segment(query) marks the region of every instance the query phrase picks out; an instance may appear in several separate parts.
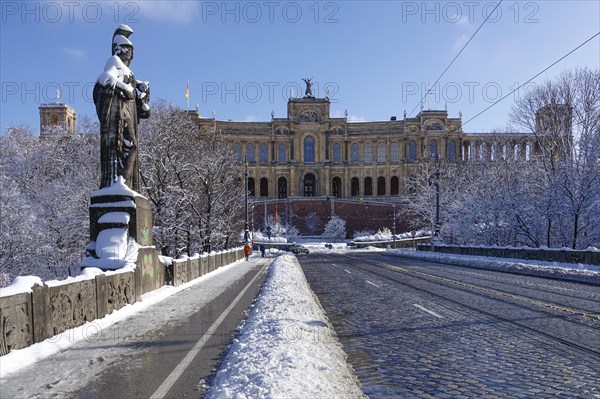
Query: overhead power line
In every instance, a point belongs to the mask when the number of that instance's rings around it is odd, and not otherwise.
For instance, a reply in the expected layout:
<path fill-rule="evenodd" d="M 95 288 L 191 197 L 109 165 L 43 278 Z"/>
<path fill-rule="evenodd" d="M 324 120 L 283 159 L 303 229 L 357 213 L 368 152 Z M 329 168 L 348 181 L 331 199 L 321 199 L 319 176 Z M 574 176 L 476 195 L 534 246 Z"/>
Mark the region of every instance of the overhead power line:
<path fill-rule="evenodd" d="M 487 21 L 490 17 L 496 10 L 502 2 L 504 0 L 500 0 L 496 5 L 493 10 L 489 13 L 485 19 L 478 28 L 472 35 L 469 40 L 465 43 L 461 49 L 453 59 L 436 80 L 433 85 L 428 88 L 426 93 L 422 97 L 413 109 L 409 114 L 409 118 L 415 110 L 423 101 L 429 93 L 431 91 L 431 87 L 434 87 L 448 70 L 464 50 Z"/>
<path fill-rule="evenodd" d="M 555 65 L 583 46 L 592 40 L 596 37 L 600 35 L 600 31 L 576 47 L 544 69 L 516 88 L 489 106 L 472 117 L 462 124 L 463 127 L 470 122 L 503 100 L 511 95 L 522 87 L 527 84 Z"/>

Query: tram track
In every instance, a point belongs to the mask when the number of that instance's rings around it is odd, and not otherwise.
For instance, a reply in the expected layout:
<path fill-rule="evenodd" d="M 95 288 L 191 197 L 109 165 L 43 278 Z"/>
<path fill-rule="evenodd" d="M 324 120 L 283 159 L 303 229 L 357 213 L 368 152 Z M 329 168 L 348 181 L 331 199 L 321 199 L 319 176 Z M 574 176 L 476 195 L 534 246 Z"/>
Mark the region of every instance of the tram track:
<path fill-rule="evenodd" d="M 443 270 L 439 268 L 435 270 L 446 275 L 450 274 L 455 275 L 459 274 L 465 277 L 502 285 L 509 285 L 511 284 L 524 290 L 531 290 L 545 293 L 584 302 L 588 302 L 593 306 L 600 308 L 600 291 L 597 293 L 589 292 L 585 292 L 586 296 L 584 296 L 578 291 L 572 288 L 568 288 L 556 286 L 552 287 L 548 286 L 544 287 L 540 285 L 525 281 L 507 281 L 496 275 L 486 274 L 472 270 L 475 268 L 456 265 L 451 265 L 451 271 Z M 503 275 L 510 274 L 504 271 L 498 271 L 496 272 Z M 562 283 L 571 284 L 578 284 L 573 282 L 566 282 L 562 281 Z M 524 277 L 521 275 L 516 275 L 512 274 L 513 277 Z M 495 272 L 488 269 L 482 269 L 487 272 Z M 543 279 L 542 277 L 534 276 L 537 279 Z M 582 307 L 581 310 L 590 310 Z M 445 266 L 449 264 L 439 264 Z M 579 292 L 581 295 L 575 295 Z M 551 280 L 556 282 L 559 280 Z"/>
<path fill-rule="evenodd" d="M 352 266 L 380 277 L 425 293 L 470 310 L 518 327 L 544 338 L 545 343 L 558 342 L 565 345 L 571 349 L 594 356 L 596 360 L 600 352 L 599 348 L 569 339 L 538 327 L 531 326 L 519 321 L 473 305 L 464 300 L 459 300 L 444 294 L 432 287 L 428 289 L 418 285 L 397 278 L 389 273 L 401 273 L 417 279 L 451 289 L 458 289 L 493 300 L 502 302 L 507 305 L 517 307 L 529 312 L 533 312 L 541 315 L 543 319 L 559 319 L 563 322 L 575 325 L 579 328 L 598 330 L 592 324 L 600 326 L 600 314 L 562 304 L 553 303 L 502 290 L 479 286 L 452 279 L 444 276 L 438 276 L 379 261 L 369 260 L 343 255 L 349 259 L 353 260 Z M 583 318 L 585 323 L 563 315 L 557 314 L 558 311 Z M 600 330 L 595 332 L 600 335 Z M 365 264 L 371 266 L 365 268 Z"/>

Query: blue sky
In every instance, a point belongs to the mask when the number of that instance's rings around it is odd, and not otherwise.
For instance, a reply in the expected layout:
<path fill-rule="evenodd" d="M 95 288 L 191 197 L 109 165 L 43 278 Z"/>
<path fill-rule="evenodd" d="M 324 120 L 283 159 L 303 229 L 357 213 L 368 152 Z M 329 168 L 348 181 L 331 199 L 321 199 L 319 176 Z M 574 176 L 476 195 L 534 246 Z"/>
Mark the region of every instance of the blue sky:
<path fill-rule="evenodd" d="M 186 107 L 185 88 L 189 80 L 191 109 L 198 105 L 202 116 L 248 121 L 268 121 L 273 110 L 276 117 L 286 117 L 286 101 L 293 89 L 295 97 L 304 92 L 302 78 L 313 77 L 315 96 L 324 97 L 329 92 L 332 116 L 343 117 L 345 109 L 352 120 L 388 120 L 393 115 L 401 118 L 405 109 L 411 117 L 418 113 L 420 99 L 496 5 L 497 1 L 321 1 L 202 1 L 148 1 L 37 1 L 27 2 L 2 0 L 0 41 L 1 131 L 11 124 L 28 124 L 39 130 L 38 105 L 54 100 L 57 86 L 61 89 L 63 101 L 76 109 L 79 115 L 95 115 L 90 93 L 109 56 L 112 33 L 119 23 L 127 23 L 135 32 L 130 38 L 135 46 L 135 57 L 131 66 L 137 79 L 150 81 L 152 96 Z M 461 110 L 465 122 L 589 38 L 600 31 L 599 1 L 504 1 L 445 74 L 424 104 L 426 109 L 443 109 L 447 103 L 449 115 L 455 118 Z M 556 76 L 563 70 L 580 66 L 600 68 L 600 37 L 596 38 L 535 80 L 539 83 Z M 524 93 L 523 89 L 463 126 L 466 132 L 488 131 L 506 126 L 514 97 Z"/>

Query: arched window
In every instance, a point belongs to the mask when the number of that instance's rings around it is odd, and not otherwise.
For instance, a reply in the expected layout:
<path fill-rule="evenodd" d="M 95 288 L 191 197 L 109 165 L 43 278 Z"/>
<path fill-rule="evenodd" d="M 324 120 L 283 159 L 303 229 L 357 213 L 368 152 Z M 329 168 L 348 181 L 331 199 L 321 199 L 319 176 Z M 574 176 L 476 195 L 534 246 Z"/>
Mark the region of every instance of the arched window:
<path fill-rule="evenodd" d="M 259 146 L 259 162 L 264 164 L 267 163 L 268 163 L 268 147 L 266 143 L 261 143 Z"/>
<path fill-rule="evenodd" d="M 310 173 L 307 173 L 304 178 L 304 196 L 307 197 L 311 197 L 315 196 L 316 180 L 314 174 Z"/>
<path fill-rule="evenodd" d="M 359 196 L 359 179 L 356 177 L 355 177 L 351 179 L 351 196 Z"/>
<path fill-rule="evenodd" d="M 315 161 L 315 141 L 314 137 L 310 136 L 307 136 L 304 140 L 304 162 L 307 163 L 314 163 Z"/>
<path fill-rule="evenodd" d="M 268 179 L 264 177 L 260 179 L 260 196 L 263 197 L 267 197 L 268 195 Z"/>
<path fill-rule="evenodd" d="M 351 161 L 354 162 L 359 162 L 360 160 L 360 148 L 358 143 L 352 143 L 351 148 Z"/>
<path fill-rule="evenodd" d="M 342 183 L 340 178 L 335 176 L 332 180 L 332 195 L 337 198 L 341 198 L 342 194 Z"/>
<path fill-rule="evenodd" d="M 284 177 L 280 177 L 278 180 L 278 198 L 283 199 L 283 198 L 287 198 L 287 179 Z"/>
<path fill-rule="evenodd" d="M 255 153 L 254 144 L 250 143 L 247 143 L 246 146 L 246 161 L 250 163 L 256 162 L 255 161 Z"/>
<path fill-rule="evenodd" d="M 285 143 L 282 143 L 278 144 L 278 162 L 281 163 L 286 163 L 287 161 L 287 147 Z"/>
<path fill-rule="evenodd" d="M 438 146 L 437 141 L 432 139 L 429 144 L 429 157 L 432 158 L 436 158 L 438 154 Z"/>
<path fill-rule="evenodd" d="M 365 162 L 372 162 L 372 144 L 370 143 L 366 143 L 364 148 L 365 154 L 364 158 Z"/>
<path fill-rule="evenodd" d="M 400 158 L 399 153 L 399 146 L 398 142 L 395 142 L 391 143 L 391 162 L 399 162 Z"/>
<path fill-rule="evenodd" d="M 341 163 L 341 146 L 339 143 L 335 143 L 333 144 L 332 153 L 332 159 L 334 163 Z"/>
<path fill-rule="evenodd" d="M 250 178 L 252 177 L 248 178 L 248 195 L 251 196 L 255 196 L 255 182 L 254 178 Z"/>
<path fill-rule="evenodd" d="M 380 196 L 385 195 L 386 189 L 385 184 L 386 186 L 385 178 L 382 176 L 380 176 L 377 180 L 377 195 Z"/>
<path fill-rule="evenodd" d="M 372 184 L 372 178 L 370 177 L 366 177 L 364 181 L 364 194 L 365 196 L 369 196 L 373 195 Z"/>
<path fill-rule="evenodd" d="M 386 162 L 386 148 L 385 143 L 378 143 L 377 148 L 377 162 L 383 163 Z"/>
<path fill-rule="evenodd" d="M 411 140 L 408 145 L 408 159 L 411 160 L 416 160 L 417 158 L 417 151 L 416 142 L 413 140 Z"/>
<path fill-rule="evenodd" d="M 399 180 L 397 176 L 392 176 L 391 181 L 391 186 L 390 195 L 399 195 Z"/>
<path fill-rule="evenodd" d="M 448 140 L 447 153 L 447 159 L 450 160 L 455 160 L 456 158 L 456 143 L 454 140 L 450 140 L 449 142 Z"/>
<path fill-rule="evenodd" d="M 242 151 L 241 144 L 239 143 L 234 143 L 233 149 L 235 160 L 239 162 L 242 162 Z"/>

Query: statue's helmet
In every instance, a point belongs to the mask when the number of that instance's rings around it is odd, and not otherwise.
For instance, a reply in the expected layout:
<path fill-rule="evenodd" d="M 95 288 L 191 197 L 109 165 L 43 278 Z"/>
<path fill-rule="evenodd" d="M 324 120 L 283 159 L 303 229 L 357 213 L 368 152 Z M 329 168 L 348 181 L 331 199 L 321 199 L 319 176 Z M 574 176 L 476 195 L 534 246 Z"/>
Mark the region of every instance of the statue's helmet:
<path fill-rule="evenodd" d="M 131 41 L 127 38 L 124 36 L 120 35 L 116 35 L 113 37 L 112 48 L 112 54 L 114 55 L 118 55 L 122 50 L 123 52 L 123 48 L 128 47 L 132 50 L 133 50 L 133 45 Z"/>
<path fill-rule="evenodd" d="M 118 47 L 129 46 L 133 49 L 133 43 L 127 38 L 134 32 L 129 26 L 124 24 L 120 24 L 115 30 L 112 40 L 112 54 L 117 56 L 118 52 Z"/>
<path fill-rule="evenodd" d="M 120 24 L 115 30 L 115 31 L 113 35 L 113 40 L 116 35 L 120 35 L 125 37 L 128 38 L 133 32 L 132 28 L 127 25 L 124 24 Z"/>

